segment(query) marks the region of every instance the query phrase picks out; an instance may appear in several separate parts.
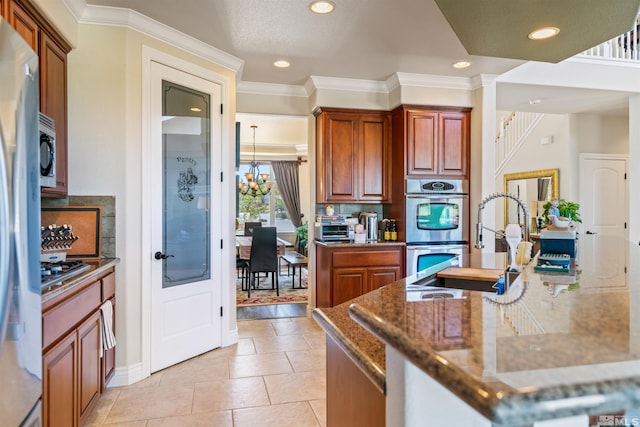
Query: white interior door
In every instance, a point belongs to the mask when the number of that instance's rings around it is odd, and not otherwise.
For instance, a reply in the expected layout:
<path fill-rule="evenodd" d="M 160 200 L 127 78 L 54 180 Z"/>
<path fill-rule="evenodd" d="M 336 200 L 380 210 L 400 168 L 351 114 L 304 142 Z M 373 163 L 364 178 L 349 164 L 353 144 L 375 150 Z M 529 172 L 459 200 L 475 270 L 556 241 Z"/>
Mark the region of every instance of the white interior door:
<path fill-rule="evenodd" d="M 221 174 L 221 143 L 220 86 L 214 83 L 154 62 L 151 67 L 151 118 L 152 228 L 151 245 L 153 258 L 151 270 L 151 373 L 221 346 L 221 280 L 220 231 L 221 206 L 210 201 L 220 200 L 221 182 L 212 178 Z"/>
<path fill-rule="evenodd" d="M 582 220 L 582 232 L 579 237 L 578 264 L 583 273 L 580 287 L 585 290 L 607 290 L 613 288 L 626 286 L 627 245 L 620 244 L 620 239 L 627 236 L 626 222 L 628 213 L 627 202 L 627 158 L 594 155 L 581 155 L 580 173 L 581 177 L 580 188 L 580 212 Z"/>

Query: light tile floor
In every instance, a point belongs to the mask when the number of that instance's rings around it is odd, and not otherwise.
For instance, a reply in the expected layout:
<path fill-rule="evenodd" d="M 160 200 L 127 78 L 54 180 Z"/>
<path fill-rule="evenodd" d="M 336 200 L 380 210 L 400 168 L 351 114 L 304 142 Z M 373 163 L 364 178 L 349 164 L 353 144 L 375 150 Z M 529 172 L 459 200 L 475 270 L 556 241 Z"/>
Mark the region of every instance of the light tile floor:
<path fill-rule="evenodd" d="M 324 332 L 313 319 L 306 317 L 238 321 L 239 342 L 232 346 L 215 350 L 153 374 L 148 378 L 131 386 L 111 388 L 104 393 L 85 426 L 175 427 L 204 426 L 239 427 L 287 427 L 326 426 L 326 373 Z"/>

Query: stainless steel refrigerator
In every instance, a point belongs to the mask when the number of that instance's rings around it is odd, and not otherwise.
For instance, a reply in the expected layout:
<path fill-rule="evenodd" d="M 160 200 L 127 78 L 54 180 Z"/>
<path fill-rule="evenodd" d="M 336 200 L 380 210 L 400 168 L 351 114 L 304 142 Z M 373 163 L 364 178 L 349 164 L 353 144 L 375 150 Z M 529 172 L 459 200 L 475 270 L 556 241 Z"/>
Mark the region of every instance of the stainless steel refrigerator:
<path fill-rule="evenodd" d="M 41 426 L 42 366 L 42 345 L 40 267 L 40 214 L 38 100 L 38 57 L 28 45 L 11 27 L 7 22 L 0 18 L 0 373 L 0 425 L 5 426 Z"/>

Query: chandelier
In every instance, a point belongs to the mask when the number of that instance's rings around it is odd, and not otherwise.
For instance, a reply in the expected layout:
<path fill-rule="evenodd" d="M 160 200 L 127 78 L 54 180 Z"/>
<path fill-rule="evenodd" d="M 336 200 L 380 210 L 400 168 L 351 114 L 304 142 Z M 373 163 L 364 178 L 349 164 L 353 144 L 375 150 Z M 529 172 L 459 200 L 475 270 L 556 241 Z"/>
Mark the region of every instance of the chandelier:
<path fill-rule="evenodd" d="M 259 164 L 255 159 L 255 154 L 256 150 L 255 145 L 255 134 L 257 125 L 251 125 L 253 132 L 253 159 L 249 171 L 245 173 L 246 183 L 242 181 L 238 183 L 239 193 L 243 196 L 248 194 L 254 197 L 261 195 L 265 195 L 269 193 L 272 186 L 272 182 L 266 182 L 270 175 L 265 173 L 260 174 Z"/>

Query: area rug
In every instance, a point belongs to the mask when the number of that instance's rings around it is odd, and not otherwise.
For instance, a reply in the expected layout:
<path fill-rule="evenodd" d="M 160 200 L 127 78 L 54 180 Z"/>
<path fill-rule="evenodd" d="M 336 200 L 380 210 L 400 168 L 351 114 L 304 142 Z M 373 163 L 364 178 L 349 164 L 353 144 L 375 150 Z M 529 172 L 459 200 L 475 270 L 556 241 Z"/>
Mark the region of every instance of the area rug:
<path fill-rule="evenodd" d="M 287 269 L 283 266 L 279 280 L 279 296 L 276 296 L 276 291 L 271 289 L 271 275 L 267 278 L 261 277 L 259 287 L 265 289 L 251 290 L 251 298 L 247 298 L 247 291 L 241 290 L 241 283 L 240 279 L 236 279 L 236 298 L 237 306 L 265 305 L 278 304 L 306 304 L 308 301 L 308 289 L 292 289 L 292 276 L 287 276 Z M 307 270 L 302 268 L 302 286 L 307 287 Z M 296 269 L 295 285 L 299 287 L 299 273 Z"/>

